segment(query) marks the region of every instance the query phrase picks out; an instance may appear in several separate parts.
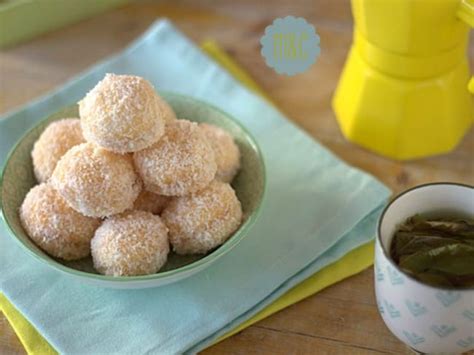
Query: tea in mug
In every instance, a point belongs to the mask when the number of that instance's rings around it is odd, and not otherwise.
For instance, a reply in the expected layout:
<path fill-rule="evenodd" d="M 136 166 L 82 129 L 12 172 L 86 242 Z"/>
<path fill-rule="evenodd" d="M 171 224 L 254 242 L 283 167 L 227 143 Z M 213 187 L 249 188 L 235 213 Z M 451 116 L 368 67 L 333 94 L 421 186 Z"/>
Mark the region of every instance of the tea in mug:
<path fill-rule="evenodd" d="M 433 286 L 453 288 L 469 288 L 474 287 L 474 220 L 469 218 L 458 218 L 454 217 L 438 218 L 416 215 L 407 219 L 404 223 L 400 225 L 392 240 L 390 253 L 392 258 L 402 271 L 420 281 Z"/>

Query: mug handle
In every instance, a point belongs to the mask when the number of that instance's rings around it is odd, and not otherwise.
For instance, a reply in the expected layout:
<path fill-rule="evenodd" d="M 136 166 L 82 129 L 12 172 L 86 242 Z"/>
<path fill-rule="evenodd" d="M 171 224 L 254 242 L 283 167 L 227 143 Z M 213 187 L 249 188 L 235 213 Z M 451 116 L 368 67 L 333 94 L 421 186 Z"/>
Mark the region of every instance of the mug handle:
<path fill-rule="evenodd" d="M 474 0 L 461 0 L 460 5 L 457 12 L 457 17 L 464 22 L 474 28 Z M 468 85 L 468 89 L 473 95 L 474 93 L 474 77 L 471 77 L 471 78 Z"/>

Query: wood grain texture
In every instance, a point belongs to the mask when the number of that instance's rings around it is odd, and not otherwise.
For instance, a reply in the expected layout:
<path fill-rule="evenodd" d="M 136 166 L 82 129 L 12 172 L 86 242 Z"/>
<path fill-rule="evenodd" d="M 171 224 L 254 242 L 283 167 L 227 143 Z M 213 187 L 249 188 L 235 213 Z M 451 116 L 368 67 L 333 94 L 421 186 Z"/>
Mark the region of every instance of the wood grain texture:
<path fill-rule="evenodd" d="M 396 162 L 373 154 L 346 141 L 341 134 L 330 105 L 331 98 L 344 63 L 352 38 L 352 19 L 348 0 L 263 0 L 258 2 L 250 0 L 234 1 L 139 1 L 121 8 L 40 37 L 28 43 L 0 52 L 0 114 L 52 89 L 99 60 L 119 50 L 145 30 L 157 17 L 168 17 L 187 35 L 197 42 L 207 39 L 214 39 L 253 76 L 283 112 L 299 126 L 347 162 L 367 171 L 380 179 L 397 193 L 414 185 L 435 181 L 452 181 L 474 184 L 474 129 L 469 132 L 456 150 L 446 155 L 408 162 Z M 409 353 L 408 349 L 390 334 L 379 316 L 375 304 L 373 285 L 373 273 L 371 269 L 331 287 L 266 319 L 230 338 L 206 350 L 203 354 L 344 354 Z M 274 18 L 287 15 L 302 16 L 315 25 L 321 38 L 322 53 L 316 64 L 306 72 L 292 77 L 278 75 L 266 66 L 260 54 L 259 40 L 265 28 Z M 24 350 L 3 316 L 0 316 L 0 354 L 23 354 Z M 469 48 L 471 59 L 474 55 L 472 40 Z"/>
<path fill-rule="evenodd" d="M 4 316 L 0 311 L 0 353 L 5 355 L 14 354 L 24 354 L 26 353 L 14 331 L 9 324 L 7 319 Z"/>

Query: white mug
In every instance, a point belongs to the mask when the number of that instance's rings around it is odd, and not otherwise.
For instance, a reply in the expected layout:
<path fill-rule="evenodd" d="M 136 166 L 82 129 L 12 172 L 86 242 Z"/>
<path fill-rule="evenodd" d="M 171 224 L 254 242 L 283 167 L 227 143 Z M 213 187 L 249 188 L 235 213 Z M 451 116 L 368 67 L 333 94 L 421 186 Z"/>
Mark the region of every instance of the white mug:
<path fill-rule="evenodd" d="M 375 256 L 375 290 L 379 311 L 386 325 L 395 336 L 414 350 L 424 353 L 461 353 L 474 349 L 474 288 L 466 289 L 451 289 L 427 285 L 402 272 L 390 257 L 390 244 L 398 226 L 414 215 L 444 211 L 455 214 L 474 216 L 474 187 L 460 184 L 448 183 L 433 183 L 415 187 L 399 195 L 388 205 L 379 220 Z"/>

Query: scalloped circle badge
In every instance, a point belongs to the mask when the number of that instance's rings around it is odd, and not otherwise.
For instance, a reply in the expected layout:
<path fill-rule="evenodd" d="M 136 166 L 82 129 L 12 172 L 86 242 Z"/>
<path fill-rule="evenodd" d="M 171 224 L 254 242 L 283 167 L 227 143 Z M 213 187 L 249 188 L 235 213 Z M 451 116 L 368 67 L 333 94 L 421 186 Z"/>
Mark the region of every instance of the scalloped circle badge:
<path fill-rule="evenodd" d="M 267 65 L 272 68 L 279 74 L 294 75 L 306 71 L 316 60 L 320 53 L 320 39 L 313 25 L 309 24 L 304 18 L 299 17 L 287 16 L 288 17 L 275 19 L 272 24 L 266 27 L 264 36 L 259 40 L 262 46 L 261 53 L 265 60 Z"/>

